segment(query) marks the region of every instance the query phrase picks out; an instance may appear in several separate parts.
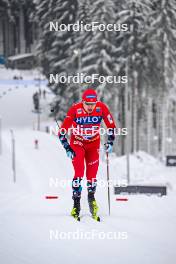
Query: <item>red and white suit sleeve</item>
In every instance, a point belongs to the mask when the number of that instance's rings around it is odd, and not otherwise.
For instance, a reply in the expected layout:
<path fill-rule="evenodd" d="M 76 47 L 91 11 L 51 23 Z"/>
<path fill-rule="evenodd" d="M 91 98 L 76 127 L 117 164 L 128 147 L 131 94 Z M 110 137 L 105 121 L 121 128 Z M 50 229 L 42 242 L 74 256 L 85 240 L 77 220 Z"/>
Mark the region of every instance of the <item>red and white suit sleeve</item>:
<path fill-rule="evenodd" d="M 60 134 L 60 132 L 65 131 L 63 130 L 68 131 L 68 129 L 72 126 L 75 116 L 75 109 L 74 104 L 68 111 L 66 117 L 63 122 L 60 128 L 60 130 L 58 134 L 59 136 Z"/>
<path fill-rule="evenodd" d="M 105 123 L 107 128 L 112 128 L 112 129 L 116 128 L 116 125 L 112 115 L 109 110 L 107 106 L 103 103 L 102 105 L 103 113 L 103 119 Z"/>

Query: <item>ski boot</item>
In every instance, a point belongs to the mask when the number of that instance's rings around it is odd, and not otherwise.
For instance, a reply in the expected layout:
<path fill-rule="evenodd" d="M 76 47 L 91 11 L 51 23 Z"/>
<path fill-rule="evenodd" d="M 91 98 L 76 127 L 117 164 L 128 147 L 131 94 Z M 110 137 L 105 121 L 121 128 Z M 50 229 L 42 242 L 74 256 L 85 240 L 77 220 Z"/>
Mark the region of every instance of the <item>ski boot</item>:
<path fill-rule="evenodd" d="M 93 219 L 97 221 L 100 221 L 100 217 L 97 215 L 98 209 L 99 209 L 97 204 L 93 193 L 88 193 L 88 197 L 89 209 Z"/>
<path fill-rule="evenodd" d="M 72 216 L 78 221 L 80 221 L 80 215 L 79 217 L 80 211 L 80 197 L 75 198 L 74 199 L 73 198 L 74 202 L 73 208 L 71 212 L 71 216 Z"/>
<path fill-rule="evenodd" d="M 97 221 L 100 221 L 100 217 L 97 214 L 98 210 L 98 206 L 95 199 L 94 195 L 96 190 L 96 181 L 95 181 L 92 183 L 88 182 L 87 184 L 88 188 L 88 199 L 89 209 L 93 219 Z"/>
<path fill-rule="evenodd" d="M 81 179 L 79 178 L 75 178 L 77 179 L 73 179 L 72 184 L 73 194 L 72 198 L 74 202 L 73 208 L 71 212 L 71 216 L 72 216 L 78 221 L 80 221 L 80 215 L 79 217 L 80 211 L 80 205 L 81 193 L 82 189 L 81 184 Z"/>

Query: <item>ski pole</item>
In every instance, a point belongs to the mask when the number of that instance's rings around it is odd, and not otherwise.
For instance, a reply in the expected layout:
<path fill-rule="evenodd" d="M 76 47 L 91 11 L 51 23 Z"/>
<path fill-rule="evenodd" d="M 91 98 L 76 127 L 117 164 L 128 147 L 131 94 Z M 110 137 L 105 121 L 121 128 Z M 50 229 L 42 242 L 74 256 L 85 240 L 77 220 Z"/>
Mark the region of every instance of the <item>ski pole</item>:
<path fill-rule="evenodd" d="M 107 166 L 107 176 L 108 190 L 108 201 L 109 213 L 109 217 L 110 215 L 110 193 L 109 178 L 109 155 L 108 154 L 110 153 L 106 152 Z"/>
<path fill-rule="evenodd" d="M 56 114 L 54 117 L 54 118 L 57 125 L 60 130 L 60 126 L 56 118 Z M 51 108 L 51 112 L 54 113 L 54 108 Z"/>

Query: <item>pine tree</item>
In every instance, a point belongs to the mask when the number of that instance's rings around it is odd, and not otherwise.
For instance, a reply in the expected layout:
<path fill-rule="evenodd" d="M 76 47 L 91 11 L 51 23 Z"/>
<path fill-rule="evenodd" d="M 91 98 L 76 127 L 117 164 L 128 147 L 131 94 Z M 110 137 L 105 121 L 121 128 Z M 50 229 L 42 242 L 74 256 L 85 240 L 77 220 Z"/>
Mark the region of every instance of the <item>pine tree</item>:
<path fill-rule="evenodd" d="M 48 74 L 52 73 L 53 74 L 58 74 L 66 76 L 70 75 L 71 71 L 70 66 L 70 57 L 72 56 L 71 52 L 72 46 L 74 42 L 73 35 L 73 31 L 72 29 L 69 31 L 61 31 L 51 32 L 53 40 L 50 48 L 48 52 L 49 69 Z M 77 6 L 78 6 L 77 0 L 57 0 L 55 8 L 49 13 L 52 14 L 53 20 L 58 22 L 59 25 L 63 24 L 67 25 L 76 23 Z M 58 117 L 63 118 L 65 115 L 66 110 L 70 104 L 74 101 L 75 97 L 75 88 L 72 84 L 64 83 L 57 84 L 51 85 L 51 88 L 57 96 L 55 102 L 55 108 L 58 113 Z"/>
<path fill-rule="evenodd" d="M 88 55 L 88 56 L 84 58 L 84 60 L 87 65 L 84 70 L 88 72 L 86 73 L 98 73 L 105 76 L 111 75 L 114 71 L 114 67 L 115 67 L 113 62 L 115 51 L 114 38 L 113 40 L 114 35 L 113 32 L 107 30 L 103 31 L 95 30 L 97 31 L 94 31 L 93 37 L 90 42 L 88 42 L 85 48 L 92 53 L 93 56 Z M 100 22 L 98 23 L 100 24 L 104 24 L 105 26 L 110 23 L 114 24 L 115 17 L 114 10 L 114 6 L 113 1 L 109 0 L 103 1 L 105 0 L 97 0 L 93 2 L 91 13 L 92 21 Z"/>
<path fill-rule="evenodd" d="M 159 149 L 162 159 L 165 155 L 165 127 L 167 107 L 167 100 L 168 94 L 173 82 L 173 75 L 175 67 L 176 59 L 176 15 L 175 0 L 155 0 L 153 10 L 151 21 L 152 19 L 151 26 L 152 30 L 151 31 L 151 35 L 154 42 L 157 43 L 158 48 L 157 49 L 157 54 L 159 63 L 160 73 L 160 84 L 158 96 L 158 121 Z"/>
<path fill-rule="evenodd" d="M 142 72 L 143 66 L 147 60 L 147 48 L 148 48 L 146 40 L 147 38 L 147 23 L 148 15 L 150 12 L 150 6 L 149 1 L 137 1 L 134 0 L 130 1 L 126 1 L 123 6 L 123 10 L 119 11 L 117 15 L 117 21 L 120 23 L 124 23 L 128 25 L 128 31 L 124 32 L 120 32 L 116 35 L 117 57 L 117 64 L 120 72 L 125 72 L 125 65 L 128 64 L 128 80 L 130 89 L 129 93 L 131 101 L 130 103 L 131 107 L 131 125 L 132 129 L 131 133 L 132 137 L 132 151 L 136 151 L 139 145 L 138 137 L 139 131 L 139 116 L 137 116 L 138 110 L 138 106 L 137 102 L 139 102 L 139 94 L 141 94 L 139 82 Z"/>
<path fill-rule="evenodd" d="M 42 66 L 43 72 L 47 77 L 50 70 L 49 57 L 49 53 L 48 53 L 51 49 L 52 44 L 54 40 L 54 36 L 53 32 L 49 31 L 49 22 L 53 20 L 54 18 L 54 11 L 53 11 L 56 6 L 57 2 L 57 0 L 53 0 L 49 1 L 45 0 L 39 0 L 36 4 L 36 11 L 34 15 L 36 23 L 37 23 L 39 27 L 40 33 L 39 43 L 37 48 L 37 52 L 39 63 Z"/>

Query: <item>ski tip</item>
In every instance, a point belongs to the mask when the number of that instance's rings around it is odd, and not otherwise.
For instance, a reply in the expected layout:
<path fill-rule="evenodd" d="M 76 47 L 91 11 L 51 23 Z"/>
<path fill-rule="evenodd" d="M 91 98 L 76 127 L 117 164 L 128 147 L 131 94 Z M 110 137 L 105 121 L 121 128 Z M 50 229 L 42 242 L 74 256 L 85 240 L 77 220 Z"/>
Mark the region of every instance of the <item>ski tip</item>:
<path fill-rule="evenodd" d="M 80 216 L 71 214 L 71 218 L 72 216 L 76 221 L 80 221 Z"/>
<path fill-rule="evenodd" d="M 73 217 L 76 221 L 80 222 L 80 217 L 74 217 L 73 215 Z"/>
<path fill-rule="evenodd" d="M 101 221 L 99 216 L 95 216 L 97 217 L 92 217 L 95 221 L 100 222 Z"/>

